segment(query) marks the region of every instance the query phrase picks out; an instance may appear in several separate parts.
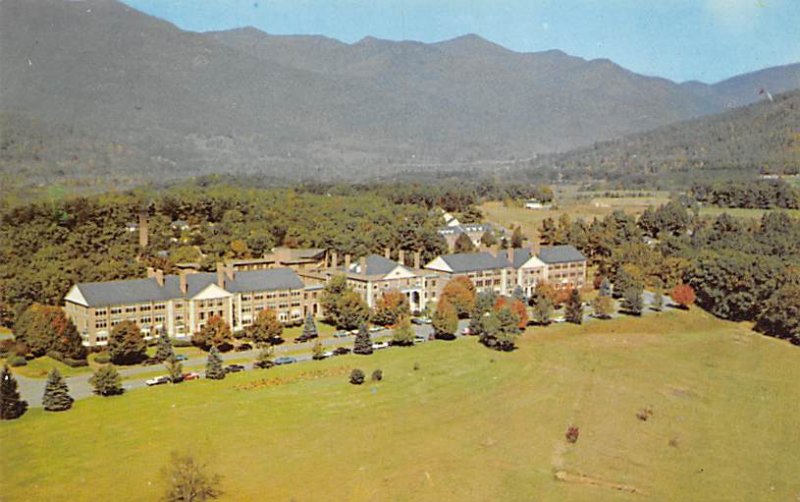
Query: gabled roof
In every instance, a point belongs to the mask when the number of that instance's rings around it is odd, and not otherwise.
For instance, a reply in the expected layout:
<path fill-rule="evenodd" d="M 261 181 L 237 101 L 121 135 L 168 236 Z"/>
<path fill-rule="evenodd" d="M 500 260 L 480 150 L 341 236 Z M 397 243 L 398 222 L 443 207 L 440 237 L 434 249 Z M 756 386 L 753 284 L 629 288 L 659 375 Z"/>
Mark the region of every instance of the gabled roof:
<path fill-rule="evenodd" d="M 491 270 L 511 267 L 511 264 L 505 256 L 495 256 L 488 252 L 481 252 L 477 253 L 460 253 L 444 255 L 438 257 L 444 261 L 453 273 L 462 273 L 487 270 Z"/>
<path fill-rule="evenodd" d="M 549 264 L 585 261 L 586 257 L 578 250 L 574 246 L 568 245 L 559 245 L 557 246 L 552 246 L 542 247 L 538 256 L 543 262 Z"/>
<path fill-rule="evenodd" d="M 411 272 L 411 270 L 397 262 L 379 255 L 373 254 L 366 257 L 366 270 L 361 270 L 361 265 L 360 260 L 351 264 L 348 270 L 348 273 L 366 276 L 383 276 L 388 274 L 398 267 L 402 267 Z"/>
<path fill-rule="evenodd" d="M 522 267 L 528 260 L 532 254 L 530 249 L 520 248 L 515 248 L 513 255 L 513 268 L 518 269 Z M 509 258 L 508 257 L 508 251 L 504 250 L 498 253 L 499 256 L 505 259 Z"/>
<path fill-rule="evenodd" d="M 216 284 L 217 278 L 216 273 L 195 273 L 186 275 L 187 292 L 184 296 L 180 289 L 180 278 L 176 275 L 164 276 L 164 286 L 159 286 L 155 278 L 125 280 L 85 283 L 80 283 L 75 286 L 89 307 L 131 304 L 164 301 L 183 298 L 192 298 L 212 284 Z M 224 289 L 230 293 L 294 289 L 301 289 L 305 286 L 295 272 L 290 269 L 279 268 L 277 269 L 235 272 L 233 279 L 226 277 Z"/>
<path fill-rule="evenodd" d="M 449 235 L 465 233 L 487 232 L 492 230 L 491 224 L 461 224 L 453 226 L 440 227 L 437 232 L 441 235 Z"/>

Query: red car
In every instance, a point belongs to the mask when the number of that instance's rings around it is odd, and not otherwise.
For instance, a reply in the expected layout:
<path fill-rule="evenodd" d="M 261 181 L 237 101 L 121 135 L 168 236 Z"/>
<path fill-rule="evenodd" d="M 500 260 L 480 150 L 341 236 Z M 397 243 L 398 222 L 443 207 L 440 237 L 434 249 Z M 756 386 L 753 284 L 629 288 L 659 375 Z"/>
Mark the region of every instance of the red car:
<path fill-rule="evenodd" d="M 196 372 L 191 372 L 183 374 L 183 380 L 185 381 L 199 379 L 200 375 Z"/>

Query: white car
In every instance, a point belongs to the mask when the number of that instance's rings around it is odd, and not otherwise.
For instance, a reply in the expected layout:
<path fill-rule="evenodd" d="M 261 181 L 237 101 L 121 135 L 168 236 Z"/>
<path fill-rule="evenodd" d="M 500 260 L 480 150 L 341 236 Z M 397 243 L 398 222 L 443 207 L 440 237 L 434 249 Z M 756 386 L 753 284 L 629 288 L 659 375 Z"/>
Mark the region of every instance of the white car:
<path fill-rule="evenodd" d="M 164 384 L 168 383 L 171 381 L 170 377 L 161 375 L 163 376 L 160 376 L 156 377 L 146 380 L 145 383 L 148 386 L 152 386 Z"/>
<path fill-rule="evenodd" d="M 333 351 L 326 351 L 322 353 L 323 358 L 326 358 L 333 357 L 334 353 Z"/>
<path fill-rule="evenodd" d="M 384 349 L 389 347 L 389 344 L 386 342 L 376 342 L 372 344 L 373 351 L 374 350 L 379 350 Z"/>

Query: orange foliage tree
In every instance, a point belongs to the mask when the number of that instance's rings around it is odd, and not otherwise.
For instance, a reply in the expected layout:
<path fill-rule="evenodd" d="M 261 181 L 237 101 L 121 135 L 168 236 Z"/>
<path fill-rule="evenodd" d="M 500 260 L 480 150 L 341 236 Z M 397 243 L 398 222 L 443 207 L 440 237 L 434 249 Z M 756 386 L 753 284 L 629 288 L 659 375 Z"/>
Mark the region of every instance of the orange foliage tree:
<path fill-rule="evenodd" d="M 680 283 L 673 288 L 670 294 L 671 298 L 683 309 L 688 309 L 696 301 L 696 295 L 694 289 L 689 285 Z"/>
<path fill-rule="evenodd" d="M 519 319 L 518 328 L 523 330 L 527 327 L 529 319 L 526 306 L 523 302 L 517 299 L 511 299 L 504 297 L 498 297 L 493 310 L 498 311 L 503 308 L 508 307 Z"/>
<path fill-rule="evenodd" d="M 476 290 L 475 286 L 469 277 L 463 276 L 457 276 L 449 281 L 445 286 L 442 293 L 440 301 L 448 303 L 454 308 L 458 316 L 462 318 L 468 316 L 471 311 L 474 307 L 476 298 Z"/>

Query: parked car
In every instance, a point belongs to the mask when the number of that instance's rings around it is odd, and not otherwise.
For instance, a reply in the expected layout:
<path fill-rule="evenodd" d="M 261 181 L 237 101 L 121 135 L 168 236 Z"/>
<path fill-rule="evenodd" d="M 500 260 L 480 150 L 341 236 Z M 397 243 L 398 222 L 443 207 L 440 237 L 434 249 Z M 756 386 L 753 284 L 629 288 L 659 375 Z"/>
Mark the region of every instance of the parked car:
<path fill-rule="evenodd" d="M 372 344 L 373 351 L 374 350 L 379 350 L 384 349 L 389 347 L 389 346 L 388 342 L 376 342 Z"/>
<path fill-rule="evenodd" d="M 157 359 L 153 358 L 149 358 L 140 363 L 144 366 L 148 366 L 157 365 L 161 363 L 161 361 Z"/>
<path fill-rule="evenodd" d="M 385 330 L 386 328 L 382 326 L 373 326 L 368 329 L 368 331 L 372 333 L 377 332 L 379 332 Z"/>
<path fill-rule="evenodd" d="M 343 331 L 338 331 L 333 334 L 333 337 L 336 338 L 344 338 L 350 336 L 350 333 L 346 331 L 342 330 Z"/>
<path fill-rule="evenodd" d="M 239 345 L 235 348 L 235 351 L 248 351 L 253 349 L 252 345 L 248 343 L 244 343 Z"/>
<path fill-rule="evenodd" d="M 328 358 L 334 356 L 334 352 L 332 351 L 326 351 L 322 353 L 322 357 L 324 358 Z"/>
<path fill-rule="evenodd" d="M 187 373 L 183 373 L 183 380 L 186 381 L 193 380 L 201 378 L 200 377 L 199 373 L 195 372 L 191 372 Z"/>
<path fill-rule="evenodd" d="M 148 386 L 152 386 L 165 384 L 170 382 L 171 380 L 169 376 L 167 376 L 161 375 L 163 376 L 159 376 L 146 380 L 145 383 Z"/>
<path fill-rule="evenodd" d="M 233 373 L 238 372 L 245 371 L 245 367 L 243 365 L 239 364 L 233 364 L 228 366 L 224 369 L 225 373 Z"/>
<path fill-rule="evenodd" d="M 414 338 L 414 343 L 420 343 L 428 341 L 428 336 L 419 334 L 416 334 Z"/>
<path fill-rule="evenodd" d="M 297 359 L 295 357 L 287 356 L 283 356 L 275 359 L 274 364 L 277 365 L 281 365 L 292 364 L 297 362 Z"/>
<path fill-rule="evenodd" d="M 311 340 L 317 337 L 315 336 L 306 336 L 302 335 L 294 339 L 294 343 L 303 343 Z"/>
<path fill-rule="evenodd" d="M 351 351 L 352 350 L 346 347 L 339 347 L 334 350 L 333 351 L 333 355 L 337 356 L 342 355 L 346 355 L 350 353 Z"/>
<path fill-rule="evenodd" d="M 178 354 L 175 356 L 175 360 L 178 361 L 184 361 L 188 360 L 188 356 L 187 356 L 184 354 Z"/>
<path fill-rule="evenodd" d="M 410 321 L 414 324 L 421 325 L 425 325 L 430 324 L 432 323 L 431 319 L 430 319 L 426 317 L 417 317 L 419 318 L 414 318 Z"/>
<path fill-rule="evenodd" d="M 471 331 L 469 327 L 464 327 L 462 331 L 462 335 L 470 335 L 471 333 Z"/>
<path fill-rule="evenodd" d="M 263 361 L 255 361 L 253 364 L 253 369 L 268 369 L 274 366 L 275 364 L 273 361 L 269 360 L 265 360 Z"/>

